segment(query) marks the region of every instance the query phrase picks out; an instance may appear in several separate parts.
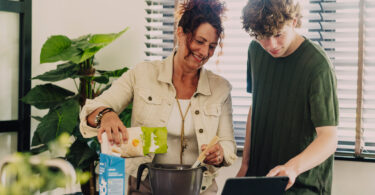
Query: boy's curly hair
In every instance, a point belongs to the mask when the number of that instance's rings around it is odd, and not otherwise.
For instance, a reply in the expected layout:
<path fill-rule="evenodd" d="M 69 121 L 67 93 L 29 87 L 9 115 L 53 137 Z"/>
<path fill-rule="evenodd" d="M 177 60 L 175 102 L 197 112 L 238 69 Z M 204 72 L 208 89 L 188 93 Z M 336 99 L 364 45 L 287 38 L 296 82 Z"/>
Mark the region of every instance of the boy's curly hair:
<path fill-rule="evenodd" d="M 286 22 L 293 20 L 295 18 L 297 19 L 297 23 L 296 27 L 301 27 L 301 19 L 302 17 L 299 3 L 294 3 L 293 0 L 249 0 L 247 4 L 243 9 L 243 13 L 242 17 L 243 23 L 243 28 L 252 36 L 258 37 L 259 36 L 264 37 L 275 35 L 284 26 Z"/>

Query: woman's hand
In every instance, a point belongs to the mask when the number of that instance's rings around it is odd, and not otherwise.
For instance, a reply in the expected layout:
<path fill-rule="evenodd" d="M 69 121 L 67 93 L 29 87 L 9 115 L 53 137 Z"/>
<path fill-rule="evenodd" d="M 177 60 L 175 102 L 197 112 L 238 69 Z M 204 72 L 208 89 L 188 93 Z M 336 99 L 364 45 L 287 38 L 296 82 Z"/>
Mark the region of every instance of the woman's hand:
<path fill-rule="evenodd" d="M 224 154 L 223 153 L 223 149 L 219 143 L 216 143 L 216 144 L 209 148 L 206 152 L 206 158 L 204 159 L 204 163 L 207 164 L 212 165 L 216 165 L 216 166 L 220 165 L 223 161 Z M 204 151 L 207 147 L 206 143 L 201 146 L 201 150 Z"/>
<path fill-rule="evenodd" d="M 126 128 L 123 123 L 115 112 L 109 112 L 105 114 L 104 114 L 101 120 L 100 127 L 98 130 L 98 134 L 97 136 L 100 143 L 102 143 L 102 133 L 106 132 L 108 139 L 109 142 L 112 146 L 115 142 L 118 146 L 122 143 L 127 141 L 128 137 L 127 129 Z M 121 133 L 121 138 L 120 136 Z"/>

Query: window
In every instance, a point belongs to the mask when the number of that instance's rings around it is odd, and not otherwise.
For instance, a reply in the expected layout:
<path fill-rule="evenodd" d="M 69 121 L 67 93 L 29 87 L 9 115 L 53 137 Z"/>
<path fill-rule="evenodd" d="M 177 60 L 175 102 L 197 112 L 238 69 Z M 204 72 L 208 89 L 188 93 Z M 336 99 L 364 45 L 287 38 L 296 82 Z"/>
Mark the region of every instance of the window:
<path fill-rule="evenodd" d="M 338 128 L 339 143 L 336 155 L 364 157 L 375 157 L 375 77 L 369 76 L 375 74 L 375 2 L 368 0 L 300 0 L 303 10 L 303 17 L 301 33 L 323 47 L 329 56 L 334 65 L 338 82 L 338 92 L 340 108 L 340 124 Z M 251 39 L 242 28 L 241 19 L 242 9 L 248 0 L 227 0 L 226 4 L 228 8 L 227 18 L 224 22 L 225 34 L 223 53 L 219 58 L 217 54 L 204 66 L 228 79 L 233 86 L 232 95 L 233 101 L 235 137 L 239 148 L 243 148 L 245 133 L 245 129 L 248 111 L 251 101 L 251 94 L 246 93 L 246 73 L 247 49 Z M 156 0 L 152 1 L 146 0 L 148 4 L 147 13 L 149 22 L 147 26 L 149 39 L 146 44 L 149 48 L 146 52 L 149 60 L 160 59 L 168 56 L 173 47 L 173 17 L 175 1 L 171 0 Z M 219 47 L 216 52 L 220 51 Z"/>
<path fill-rule="evenodd" d="M 369 0 L 330 0 L 326 1 L 321 0 L 317 1 L 304 1 L 303 6 L 305 9 L 304 34 L 321 45 L 325 50 L 329 56 L 335 68 L 337 79 L 337 87 L 340 109 L 340 123 L 338 129 L 338 134 L 339 140 L 336 155 L 341 156 L 351 156 L 354 154 L 358 157 L 374 157 L 375 152 L 374 148 L 375 140 L 375 102 L 374 79 L 370 78 L 371 73 L 374 74 L 374 54 L 374 50 L 373 46 L 374 38 L 373 34 L 375 22 L 373 13 L 375 8 L 374 3 Z"/>
<path fill-rule="evenodd" d="M 14 1 L 10 0 L 0 0 L 0 25 L 2 28 L 0 34 L 1 35 L 0 40 L 2 47 L 0 50 L 0 71 L 3 79 L 8 81 L 3 83 L 12 83 L 10 84 L 0 85 L 1 93 L 0 103 L 2 110 L 0 113 L 0 140 L 5 140 L 9 141 L 3 145 L 12 148 L 12 143 L 16 141 L 18 151 L 27 151 L 30 147 L 30 105 L 27 105 L 19 100 L 30 90 L 31 84 L 31 11 L 32 9 L 31 0 Z M 8 155 L 14 151 L 7 151 Z M 0 155 L 6 155 L 2 151 Z"/>
<path fill-rule="evenodd" d="M 146 0 L 147 6 L 146 10 L 147 14 L 146 20 L 148 21 L 146 26 L 147 32 L 146 36 L 147 38 L 146 44 L 147 48 L 146 52 L 147 60 L 160 60 L 169 56 L 173 49 L 174 45 L 174 14 L 175 0 Z"/>

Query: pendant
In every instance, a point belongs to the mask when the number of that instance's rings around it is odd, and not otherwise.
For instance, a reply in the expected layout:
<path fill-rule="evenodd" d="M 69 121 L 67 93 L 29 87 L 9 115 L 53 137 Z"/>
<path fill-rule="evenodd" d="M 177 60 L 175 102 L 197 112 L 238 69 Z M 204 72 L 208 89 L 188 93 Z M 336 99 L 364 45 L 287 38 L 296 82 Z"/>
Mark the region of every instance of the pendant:
<path fill-rule="evenodd" d="M 182 149 L 183 153 L 187 148 L 188 144 L 188 140 L 186 139 L 183 140 Z"/>

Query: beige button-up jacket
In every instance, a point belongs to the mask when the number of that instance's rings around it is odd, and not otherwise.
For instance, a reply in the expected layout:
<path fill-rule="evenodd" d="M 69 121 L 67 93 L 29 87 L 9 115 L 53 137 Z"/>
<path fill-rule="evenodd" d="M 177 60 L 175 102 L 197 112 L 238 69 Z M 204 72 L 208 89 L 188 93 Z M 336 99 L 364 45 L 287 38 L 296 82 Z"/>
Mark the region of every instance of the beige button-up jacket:
<path fill-rule="evenodd" d="M 144 126 L 151 127 L 165 127 L 169 118 L 176 95 L 176 91 L 172 83 L 173 63 L 173 54 L 162 61 L 143 62 L 137 65 L 122 75 L 120 78 L 113 82 L 112 86 L 101 95 L 92 100 L 87 100 L 80 114 L 80 131 L 84 137 L 90 137 L 97 136 L 97 129 L 88 126 L 86 117 L 96 109 L 101 106 L 109 107 L 113 108 L 116 113 L 120 113 L 133 101 L 133 106 L 131 124 L 134 127 Z M 231 86 L 227 80 L 203 68 L 201 68 L 197 90 L 191 99 L 191 106 L 192 118 L 199 148 L 203 144 L 208 144 L 211 139 L 216 135 L 220 137 L 220 143 L 224 152 L 224 165 L 228 166 L 232 164 L 236 158 L 236 145 L 234 140 L 232 119 Z M 153 161 L 154 153 L 144 157 L 126 158 L 126 173 L 136 177 L 138 166 L 143 163 Z M 202 190 L 207 189 L 211 184 L 213 179 L 216 175 L 219 168 L 208 165 L 202 181 Z M 145 170 L 143 179 L 147 173 Z M 179 146 L 167 146 L 170 147 L 181 147 Z"/>

